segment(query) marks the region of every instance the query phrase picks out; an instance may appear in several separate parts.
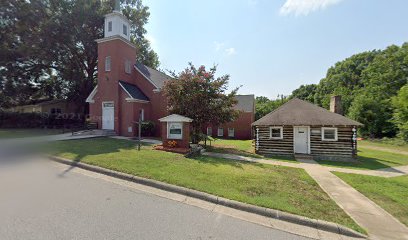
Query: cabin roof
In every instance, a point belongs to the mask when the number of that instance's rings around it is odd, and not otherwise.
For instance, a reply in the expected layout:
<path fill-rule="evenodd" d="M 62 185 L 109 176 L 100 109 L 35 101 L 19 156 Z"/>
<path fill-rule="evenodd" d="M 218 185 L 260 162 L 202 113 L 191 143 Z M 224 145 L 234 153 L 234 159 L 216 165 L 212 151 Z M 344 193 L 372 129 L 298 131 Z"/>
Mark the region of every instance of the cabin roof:
<path fill-rule="evenodd" d="M 294 98 L 289 101 L 270 113 L 261 118 L 253 123 L 252 122 L 252 126 L 256 126 L 275 125 L 279 126 L 284 125 L 290 125 L 297 126 L 295 125 L 316 126 L 333 126 L 337 125 L 350 126 L 362 126 L 362 124 L 356 121 L 350 119 L 339 114 L 331 112 L 325 109 L 313 104 L 306 101 L 301 100 L 297 98 Z"/>

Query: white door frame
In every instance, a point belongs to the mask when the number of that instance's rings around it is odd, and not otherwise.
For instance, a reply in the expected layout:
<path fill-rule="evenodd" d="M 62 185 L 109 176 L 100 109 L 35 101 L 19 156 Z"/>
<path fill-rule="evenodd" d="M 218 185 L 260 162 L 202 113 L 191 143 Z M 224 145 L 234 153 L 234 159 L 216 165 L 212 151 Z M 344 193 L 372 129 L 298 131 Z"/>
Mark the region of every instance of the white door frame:
<path fill-rule="evenodd" d="M 114 101 L 102 101 L 102 124 L 101 128 L 104 129 L 103 127 L 104 123 L 103 117 L 104 117 L 103 113 L 104 109 L 104 103 L 112 103 L 113 105 L 113 120 L 112 118 L 113 122 L 113 128 L 109 130 L 114 130 L 115 126 L 115 108 Z"/>
<path fill-rule="evenodd" d="M 308 138 L 307 154 L 310 154 L 311 153 L 310 146 L 311 145 L 310 140 L 310 126 L 293 126 L 293 151 L 296 155 L 296 144 L 295 140 L 296 142 L 295 135 L 296 129 L 300 127 L 305 128 L 307 128 Z"/>

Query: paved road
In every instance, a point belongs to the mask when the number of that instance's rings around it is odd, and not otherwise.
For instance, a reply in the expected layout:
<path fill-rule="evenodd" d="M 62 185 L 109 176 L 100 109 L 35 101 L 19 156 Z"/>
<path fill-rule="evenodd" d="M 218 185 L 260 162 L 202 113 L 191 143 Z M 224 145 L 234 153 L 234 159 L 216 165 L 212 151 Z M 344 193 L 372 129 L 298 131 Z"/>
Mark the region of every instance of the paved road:
<path fill-rule="evenodd" d="M 0 162 L 0 239 L 158 239 L 307 239 L 302 237 L 285 232 L 251 223 L 221 214 L 154 195 L 125 186 L 94 178 L 71 171 L 63 171 L 66 167 L 62 169 L 41 161 L 31 161 L 18 163 Z"/>

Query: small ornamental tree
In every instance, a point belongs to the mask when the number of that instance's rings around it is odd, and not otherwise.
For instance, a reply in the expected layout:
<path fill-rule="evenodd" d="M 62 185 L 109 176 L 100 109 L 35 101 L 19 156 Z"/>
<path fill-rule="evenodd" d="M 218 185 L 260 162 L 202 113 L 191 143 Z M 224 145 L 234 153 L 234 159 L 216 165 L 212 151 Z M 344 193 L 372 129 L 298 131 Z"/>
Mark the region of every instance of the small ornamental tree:
<path fill-rule="evenodd" d="M 188 67 L 177 75 L 173 73 L 175 80 L 167 81 L 163 89 L 167 102 L 168 110 L 172 113 L 179 114 L 193 119 L 192 126 L 192 143 L 199 143 L 202 127 L 206 124 L 218 125 L 235 120 L 238 116 L 239 112 L 232 107 L 237 103 L 235 96 L 238 90 L 238 87 L 229 93 L 226 93 L 229 79 L 229 75 L 224 75 L 215 79 L 216 65 L 207 71 L 203 65 L 197 69 L 191 62 Z"/>

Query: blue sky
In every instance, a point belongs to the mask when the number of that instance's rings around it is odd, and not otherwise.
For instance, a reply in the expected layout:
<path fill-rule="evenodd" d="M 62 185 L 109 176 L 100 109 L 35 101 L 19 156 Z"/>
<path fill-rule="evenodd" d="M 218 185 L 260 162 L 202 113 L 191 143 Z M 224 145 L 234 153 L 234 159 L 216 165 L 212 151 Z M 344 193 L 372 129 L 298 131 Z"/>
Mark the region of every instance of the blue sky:
<path fill-rule="evenodd" d="M 161 64 L 160 68 L 181 71 L 191 62 L 196 65 L 211 66 L 218 63 L 218 75 L 227 74 L 231 75 L 230 88 L 242 85 L 239 93 L 274 98 L 279 94 L 287 95 L 302 84 L 318 83 L 325 75 L 328 68 L 340 60 L 362 51 L 384 48 L 392 44 L 400 45 L 408 39 L 408 0 L 208 0 L 204 1 L 192 0 L 143 0 L 144 4 L 149 6 L 151 15 L 146 27 L 148 31 L 147 36 L 160 58 Z"/>

